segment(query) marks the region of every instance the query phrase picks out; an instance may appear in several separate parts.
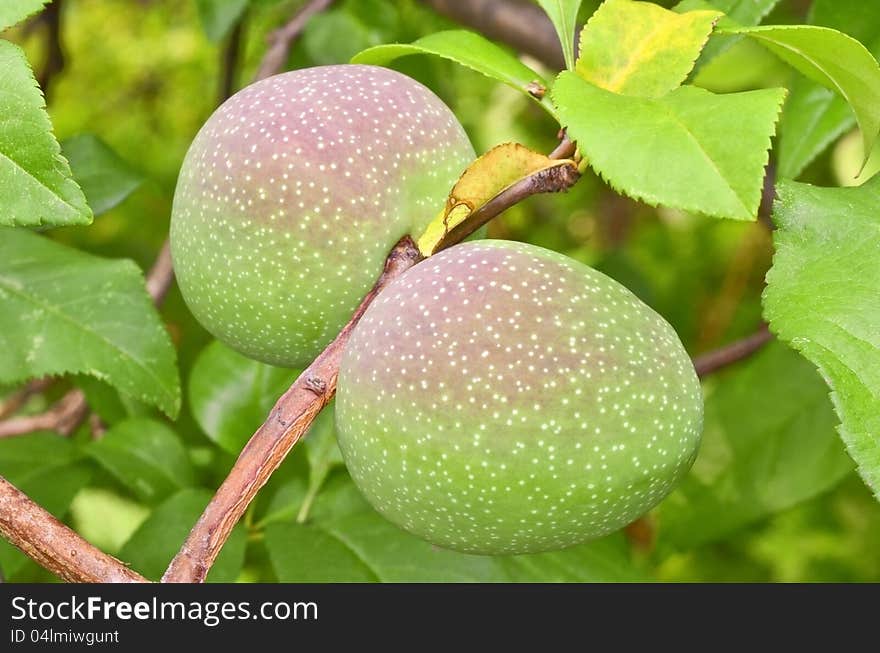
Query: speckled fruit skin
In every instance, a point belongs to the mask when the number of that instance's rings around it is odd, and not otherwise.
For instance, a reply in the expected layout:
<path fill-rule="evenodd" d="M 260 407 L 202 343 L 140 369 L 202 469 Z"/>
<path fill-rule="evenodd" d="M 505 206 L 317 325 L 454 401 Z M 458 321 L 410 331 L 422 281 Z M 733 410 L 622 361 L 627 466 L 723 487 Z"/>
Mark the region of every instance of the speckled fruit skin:
<path fill-rule="evenodd" d="M 395 71 L 372 66 L 342 65 L 310 68 L 277 75 L 247 87 L 225 102 L 207 121 L 188 150 L 175 193 L 171 225 L 171 246 L 175 273 L 186 303 L 200 323 L 219 339 L 249 357 L 277 365 L 294 367 L 307 365 L 338 332 L 379 275 L 388 251 L 406 233 L 417 236 L 443 206 L 448 191 L 475 155 L 465 133 L 449 108 L 426 87 Z"/>
<path fill-rule="evenodd" d="M 377 510 L 401 527 L 440 546 L 480 554 L 516 554 L 562 548 L 618 530 L 659 502 L 693 463 L 702 430 L 702 395 L 692 363 L 671 326 L 619 283 L 563 255 L 526 244 L 503 241 L 484 241 L 457 245 L 412 268 L 388 286 L 367 310 L 344 352 L 339 377 L 336 413 L 339 442 L 346 464 L 360 490 Z"/>

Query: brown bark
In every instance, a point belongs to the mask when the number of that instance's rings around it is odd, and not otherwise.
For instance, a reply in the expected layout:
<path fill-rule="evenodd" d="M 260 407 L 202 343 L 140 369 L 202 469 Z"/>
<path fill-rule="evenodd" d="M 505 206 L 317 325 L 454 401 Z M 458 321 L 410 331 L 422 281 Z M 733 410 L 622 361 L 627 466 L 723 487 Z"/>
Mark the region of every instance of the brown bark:
<path fill-rule="evenodd" d="M 242 451 L 231 471 L 207 507 L 163 577 L 163 582 L 202 582 L 230 533 L 258 491 L 267 481 L 291 449 L 307 431 L 318 414 L 334 396 L 341 356 L 354 328 L 371 302 L 386 285 L 422 259 L 421 255 L 409 236 L 402 239 L 388 256 L 383 272 L 371 291 L 366 295 L 350 320 L 337 336 L 301 375 L 276 403 L 263 425 L 256 431 Z"/>
<path fill-rule="evenodd" d="M 0 534 L 36 562 L 65 581 L 76 582 L 133 583 L 148 581 L 115 558 L 102 552 L 82 538 L 29 498 L 5 479 L 0 476 Z"/>

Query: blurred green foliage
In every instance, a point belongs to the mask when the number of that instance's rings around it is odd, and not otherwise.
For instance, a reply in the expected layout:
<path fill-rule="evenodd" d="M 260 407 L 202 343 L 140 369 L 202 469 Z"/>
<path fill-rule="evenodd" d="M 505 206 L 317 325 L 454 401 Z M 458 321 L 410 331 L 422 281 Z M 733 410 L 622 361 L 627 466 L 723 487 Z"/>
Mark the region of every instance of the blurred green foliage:
<path fill-rule="evenodd" d="M 196 1 L 177 0 L 63 0 L 61 25 L 66 64 L 49 87 L 48 107 L 59 141 L 87 133 L 100 137 L 144 183 L 87 228 L 54 229 L 52 238 L 105 257 L 132 259 L 147 270 L 166 236 L 177 172 L 190 141 L 217 104 L 226 37 L 215 43 L 204 33 Z M 205 430 L 204 408 L 186 390 L 210 382 L 209 374 L 190 378 L 197 358 L 212 339 L 192 318 L 175 288 L 161 310 L 177 346 L 185 396 L 181 417 L 170 425 L 185 447 L 172 463 L 186 478 L 170 478 L 155 460 L 135 460 L 113 445 L 126 430 L 136 430 L 146 449 L 168 435 L 161 416 L 93 380 L 86 386 L 91 402 L 112 429 L 102 445 L 91 445 L 86 427 L 61 444 L 45 433 L 0 443 L 0 471 L 44 503 L 71 503 L 68 521 L 91 541 L 148 574 L 158 575 L 233 461 L 226 427 L 253 421 L 247 405 Z M 565 253 L 620 280 L 670 321 L 693 356 L 752 332 L 760 320 L 760 294 L 772 254 L 771 240 L 764 225 L 711 219 L 662 208 L 655 209 L 619 196 L 589 173 L 565 195 L 536 196 L 512 208 L 490 225 L 490 236 L 527 241 Z M 602 571 L 630 564 L 629 577 L 677 581 L 880 581 L 880 507 L 853 472 L 841 471 L 844 480 L 816 496 L 808 491 L 769 510 L 741 504 L 756 499 L 736 496 L 726 510 L 744 509 L 719 536 L 687 538 L 680 533 L 685 520 L 670 517 L 675 537 L 665 538 L 664 513 L 686 503 L 679 494 L 625 537 L 588 549 L 584 559 L 603 559 Z M 353 577 L 406 578 L 384 558 L 365 565 L 338 543 L 348 528 L 353 539 L 370 537 L 356 525 L 361 504 L 342 467 L 315 459 L 300 445 L 280 469 L 247 514 L 214 573 L 214 579 L 274 580 L 281 576 L 271 562 L 290 556 L 272 542 L 289 537 L 291 549 L 306 536 L 295 520 L 316 466 L 327 482 L 308 514 L 328 541 L 326 554 L 351 567 Z M 514 91 L 442 59 L 414 56 L 393 65 L 426 84 L 451 105 L 479 152 L 510 139 L 547 152 L 556 144 L 556 125 L 540 108 Z M 289 68 L 343 62 L 365 47 L 395 41 L 407 42 L 454 25 L 414 0 L 343 0 L 312 20 L 290 54 Z M 724 372 L 707 385 L 709 400 L 726 378 L 737 374 L 741 384 L 711 411 L 712 428 L 730 434 L 750 425 L 764 429 L 784 403 L 802 400 L 797 388 L 816 380 L 811 366 L 797 362 L 785 368 L 793 391 L 774 393 L 774 378 L 749 368 L 758 359 Z M 790 83 L 794 73 L 754 43 L 740 41 L 700 68 L 695 82 L 707 88 L 726 92 Z M 267 36 L 303 3 L 291 0 L 253 0 L 244 15 L 242 56 L 235 76 L 237 88 L 249 83 L 266 48 Z M 859 155 L 848 140 L 819 156 L 801 178 L 831 186 Z M 32 20 L 4 35 L 23 46 L 37 72 L 46 57 L 45 26 Z M 9 580 L 50 580 L 47 574 L 0 542 L 0 565 Z M 532 579 L 566 577 L 562 561 L 508 563 L 509 570 L 532 567 Z M 790 0 L 776 6 L 772 23 L 803 21 L 808 3 Z M 30 400 L 23 411 L 36 413 L 59 395 L 64 386 Z M 63 484 L 50 482 L 57 468 L 36 467 L 47 455 L 68 471 Z M 278 388 L 264 379 L 254 405 L 261 411 Z M 841 461 L 842 444 L 831 437 L 829 458 Z M 139 464 L 148 483 L 130 487 Z M 222 32 L 222 17 L 213 16 L 212 37 Z M 587 18 L 598 2 L 584 2 L 580 19 Z M 624 576 L 610 572 L 582 578 L 599 580 Z M 823 412 L 822 428 L 831 429 L 834 421 Z M 698 461 L 695 473 L 714 462 L 707 459 Z M 307 554 L 320 558 L 325 551 L 305 548 Z M 712 488 L 726 501 L 725 486 Z M 773 490 L 761 485 L 753 496 Z"/>

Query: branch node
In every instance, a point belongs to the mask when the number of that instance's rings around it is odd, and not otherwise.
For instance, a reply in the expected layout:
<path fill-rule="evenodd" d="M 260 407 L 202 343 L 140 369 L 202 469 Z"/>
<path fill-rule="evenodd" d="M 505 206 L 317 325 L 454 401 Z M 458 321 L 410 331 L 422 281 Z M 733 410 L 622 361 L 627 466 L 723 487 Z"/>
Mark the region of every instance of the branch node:
<path fill-rule="evenodd" d="M 326 395 L 328 384 L 324 379 L 316 376 L 310 376 L 305 379 L 305 387 L 316 395 L 321 396 Z"/>
<path fill-rule="evenodd" d="M 547 88 L 544 85 L 537 81 L 530 81 L 526 86 L 526 91 L 533 97 L 540 100 L 546 95 Z"/>

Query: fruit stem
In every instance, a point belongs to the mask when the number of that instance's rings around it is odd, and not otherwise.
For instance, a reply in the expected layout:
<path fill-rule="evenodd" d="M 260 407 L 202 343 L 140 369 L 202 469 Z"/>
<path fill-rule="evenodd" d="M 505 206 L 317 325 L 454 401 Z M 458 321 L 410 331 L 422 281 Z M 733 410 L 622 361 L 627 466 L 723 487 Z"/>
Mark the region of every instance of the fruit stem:
<path fill-rule="evenodd" d="M 300 509 L 296 517 L 296 523 L 301 524 L 305 523 L 308 518 L 309 513 L 315 499 L 322 486 L 323 486 L 324 476 L 318 482 L 310 484 L 306 495 L 300 507 Z"/>

